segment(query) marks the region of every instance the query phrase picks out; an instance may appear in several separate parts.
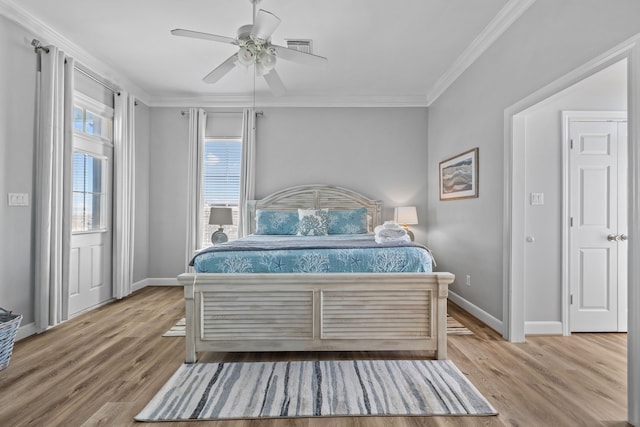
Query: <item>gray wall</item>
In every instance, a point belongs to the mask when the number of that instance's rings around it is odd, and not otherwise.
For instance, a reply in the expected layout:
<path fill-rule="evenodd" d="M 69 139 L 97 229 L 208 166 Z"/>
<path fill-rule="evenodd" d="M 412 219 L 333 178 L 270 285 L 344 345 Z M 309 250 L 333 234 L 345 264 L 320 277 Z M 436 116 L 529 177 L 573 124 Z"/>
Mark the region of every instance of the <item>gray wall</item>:
<path fill-rule="evenodd" d="M 412 227 L 418 241 L 426 242 L 426 204 L 426 108 L 268 108 L 257 118 L 256 175 L 256 197 L 260 198 L 288 186 L 316 183 L 339 185 L 353 189 L 369 197 L 383 200 L 387 208 L 383 213 L 385 219 L 392 219 L 392 207 L 406 205 L 417 205 L 420 225 Z M 173 278 L 184 271 L 184 251 L 186 240 L 187 166 L 187 152 L 188 118 L 180 116 L 180 108 L 152 108 L 151 116 L 150 181 L 150 278 Z"/>
<path fill-rule="evenodd" d="M 256 171 L 256 197 L 260 198 L 288 186 L 315 183 L 343 186 L 384 202 L 383 219 L 393 219 L 393 206 L 417 205 L 420 225 L 413 227 L 417 240 L 425 242 L 426 204 L 426 141 L 427 135 L 426 108 L 272 108 L 264 110 L 264 115 L 257 118 Z"/>
<path fill-rule="evenodd" d="M 503 177 L 504 109 L 630 37 L 640 32 L 640 2 L 632 0 L 601 1 L 597 0 L 538 0 L 442 95 L 429 108 L 428 161 L 429 244 L 437 255 L 441 269 L 456 273 L 457 279 L 451 290 L 498 320 L 502 320 L 503 294 L 503 200 L 504 192 Z M 438 162 L 475 146 L 480 148 L 479 198 L 444 202 L 438 201 Z M 464 286 L 464 277 L 471 274 L 471 287 Z"/>
<path fill-rule="evenodd" d="M 149 151 L 150 169 L 149 208 L 149 278 L 174 278 L 185 270 L 186 226 L 188 183 L 187 169 L 188 161 L 188 116 L 182 116 L 179 108 L 151 108 L 150 121 L 151 126 Z"/>
<path fill-rule="evenodd" d="M 522 113 L 526 117 L 525 148 L 526 165 L 525 170 L 525 184 L 526 194 L 533 192 L 544 193 L 544 205 L 537 206 L 527 205 L 525 209 L 525 226 L 526 234 L 535 238 L 533 243 L 525 245 L 525 321 L 561 321 L 562 223 L 562 111 L 571 110 L 596 111 L 625 111 L 627 107 L 627 61 L 625 60 L 600 72 Z"/>
<path fill-rule="evenodd" d="M 27 33 L 23 28 L 0 16 L 0 55 L 3 59 L 0 68 L 0 306 L 24 315 L 23 324 L 34 322 L 33 300 L 34 296 L 33 238 L 34 230 L 33 216 L 34 208 L 33 194 L 34 172 L 34 145 L 36 56 L 25 40 Z M 30 207 L 8 207 L 7 193 L 28 193 L 30 197 Z"/>

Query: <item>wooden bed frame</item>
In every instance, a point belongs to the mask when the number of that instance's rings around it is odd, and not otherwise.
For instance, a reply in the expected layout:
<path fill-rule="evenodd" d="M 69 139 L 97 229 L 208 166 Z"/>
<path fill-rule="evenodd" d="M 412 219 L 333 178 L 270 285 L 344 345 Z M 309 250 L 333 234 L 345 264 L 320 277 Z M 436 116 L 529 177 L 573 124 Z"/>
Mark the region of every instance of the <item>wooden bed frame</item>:
<path fill-rule="evenodd" d="M 178 276 L 178 281 L 184 286 L 186 325 L 186 363 L 195 363 L 197 352 L 274 351 L 340 351 L 417 350 L 434 351 L 437 359 L 447 359 L 446 319 L 448 286 L 455 279 L 452 273 L 317 273 L 249 274 L 185 273 Z M 302 208 L 353 209 L 365 206 L 374 226 L 381 223 L 381 202 L 369 199 L 353 191 L 338 187 L 322 185 L 310 185 L 289 188 L 273 194 L 261 200 L 249 201 L 246 206 L 247 222 L 244 230 L 250 234 L 255 228 L 255 209 L 292 211 Z"/>

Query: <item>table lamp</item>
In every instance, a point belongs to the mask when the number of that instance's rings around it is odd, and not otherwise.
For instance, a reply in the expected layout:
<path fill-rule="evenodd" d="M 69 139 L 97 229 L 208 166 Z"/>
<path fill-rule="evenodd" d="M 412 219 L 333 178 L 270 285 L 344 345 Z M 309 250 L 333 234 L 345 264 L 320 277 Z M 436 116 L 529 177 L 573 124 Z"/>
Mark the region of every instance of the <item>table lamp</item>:
<path fill-rule="evenodd" d="M 209 222 L 210 225 L 218 225 L 220 228 L 211 235 L 211 240 L 212 244 L 223 243 L 228 241 L 228 236 L 224 232 L 223 226 L 233 224 L 232 212 L 232 208 L 228 207 L 211 207 L 210 211 Z"/>
<path fill-rule="evenodd" d="M 417 210 L 415 206 L 408 206 L 406 207 L 399 207 L 395 208 L 394 218 L 397 223 L 402 225 L 405 229 L 411 240 L 414 241 L 414 236 L 413 232 L 409 230 L 409 225 L 417 225 L 418 223 Z"/>

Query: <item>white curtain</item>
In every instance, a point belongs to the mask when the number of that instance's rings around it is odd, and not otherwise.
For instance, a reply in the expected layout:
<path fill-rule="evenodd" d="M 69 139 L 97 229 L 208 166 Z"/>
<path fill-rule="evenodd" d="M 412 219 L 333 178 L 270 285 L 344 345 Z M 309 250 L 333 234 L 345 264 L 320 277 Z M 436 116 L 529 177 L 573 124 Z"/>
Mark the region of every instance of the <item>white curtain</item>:
<path fill-rule="evenodd" d="M 188 182 L 187 193 L 188 197 L 187 214 L 186 268 L 185 272 L 190 270 L 188 264 L 193 256 L 195 250 L 199 249 L 200 241 L 203 231 L 202 227 L 203 209 L 202 199 L 200 198 L 202 182 L 202 156 L 205 140 L 207 114 L 203 109 L 189 108 L 188 162 Z"/>
<path fill-rule="evenodd" d="M 255 199 L 255 162 L 256 140 L 256 115 L 254 109 L 248 108 L 243 110 L 242 147 L 241 172 L 240 182 L 239 219 L 238 227 L 239 237 L 243 237 L 246 233 L 246 201 Z"/>
<path fill-rule="evenodd" d="M 70 244 L 70 201 L 72 144 L 73 86 L 74 61 L 54 46 L 48 46 L 49 52 L 40 51 L 41 70 L 38 74 L 37 90 L 36 160 L 35 211 L 36 219 L 35 230 L 35 323 L 39 332 L 68 319 L 68 280 L 64 280 L 63 274 L 68 275 L 68 259 L 66 255 Z"/>
<path fill-rule="evenodd" d="M 114 297 L 120 299 L 130 294 L 133 280 L 135 197 L 135 98 L 124 91 L 114 95 L 114 182 L 113 204 L 113 291 Z"/>

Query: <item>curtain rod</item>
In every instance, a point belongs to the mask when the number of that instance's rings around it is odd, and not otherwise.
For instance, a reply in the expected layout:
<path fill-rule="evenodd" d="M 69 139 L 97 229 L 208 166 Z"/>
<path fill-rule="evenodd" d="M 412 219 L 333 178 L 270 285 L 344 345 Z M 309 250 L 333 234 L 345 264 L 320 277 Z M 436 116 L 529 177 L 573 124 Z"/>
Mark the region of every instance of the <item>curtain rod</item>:
<path fill-rule="evenodd" d="M 120 89 L 104 81 L 95 75 L 78 63 L 74 63 L 74 69 L 92 80 L 107 89 L 114 93 L 119 95 Z M 34 50 L 37 54 L 43 51 L 49 54 L 50 50 L 48 47 L 43 46 L 39 40 L 34 38 L 31 43 L 32 46 L 34 46 Z"/>
<path fill-rule="evenodd" d="M 243 114 L 243 111 L 207 111 L 207 113 L 212 114 Z M 187 110 L 183 110 L 179 113 L 183 116 L 185 116 L 189 115 L 189 111 Z M 264 113 L 261 111 L 256 111 L 255 115 L 259 115 L 262 116 Z"/>
<path fill-rule="evenodd" d="M 77 63 L 74 64 L 74 69 L 87 77 L 115 94 L 120 95 L 120 89 L 108 83 L 97 77 L 92 73 L 86 69 L 81 65 Z"/>
<path fill-rule="evenodd" d="M 40 41 L 36 39 L 33 39 L 31 43 L 32 46 L 34 46 L 34 51 L 37 53 L 42 50 L 46 52 L 47 53 L 49 53 L 49 48 L 42 46 Z"/>

